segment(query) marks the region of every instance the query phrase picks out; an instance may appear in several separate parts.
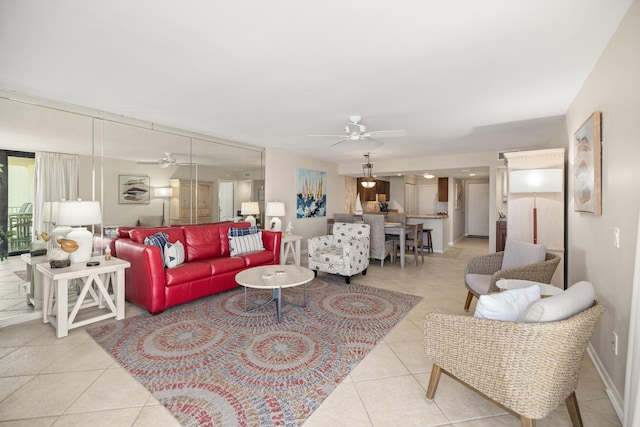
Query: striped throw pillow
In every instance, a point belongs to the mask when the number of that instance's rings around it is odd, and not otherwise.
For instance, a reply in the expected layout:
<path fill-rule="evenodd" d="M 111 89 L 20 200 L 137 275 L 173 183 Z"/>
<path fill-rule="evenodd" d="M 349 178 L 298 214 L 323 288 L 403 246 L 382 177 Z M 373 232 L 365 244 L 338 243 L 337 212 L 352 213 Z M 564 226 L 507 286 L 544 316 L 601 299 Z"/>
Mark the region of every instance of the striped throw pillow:
<path fill-rule="evenodd" d="M 146 245 L 153 245 L 159 247 L 161 255 L 164 260 L 164 248 L 166 243 L 168 243 L 168 237 L 167 233 L 162 232 L 158 232 L 145 238 L 143 243 Z"/>
<path fill-rule="evenodd" d="M 259 232 L 261 230 L 256 226 L 251 226 L 249 227 L 230 227 L 228 231 L 228 236 L 231 237 L 245 236 L 246 235 L 255 234 Z"/>
<path fill-rule="evenodd" d="M 262 250 L 264 250 L 264 247 L 262 239 L 262 234 L 260 231 L 256 233 L 243 236 L 229 237 L 230 254 L 232 256 L 236 256 L 240 254 Z"/>

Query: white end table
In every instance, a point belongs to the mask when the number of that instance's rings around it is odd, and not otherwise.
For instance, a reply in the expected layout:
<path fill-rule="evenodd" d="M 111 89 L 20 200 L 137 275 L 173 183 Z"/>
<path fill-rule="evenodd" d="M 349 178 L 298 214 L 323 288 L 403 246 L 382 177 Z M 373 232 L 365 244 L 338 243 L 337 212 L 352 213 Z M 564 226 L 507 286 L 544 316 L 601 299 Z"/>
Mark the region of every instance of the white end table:
<path fill-rule="evenodd" d="M 28 253 L 21 254 L 21 258 L 27 265 L 27 282 L 29 282 L 29 292 L 27 295 L 27 304 L 32 305 L 35 310 L 40 310 L 42 306 L 42 288 L 43 290 L 42 278 L 37 273 L 36 266 L 41 263 L 48 263 L 47 255 L 37 256 L 33 257 Z"/>
<path fill-rule="evenodd" d="M 130 262 L 112 257 L 109 261 L 105 261 L 104 256 L 98 256 L 90 259 L 101 263 L 97 266 L 89 267 L 85 262 L 72 264 L 68 267 L 60 268 L 51 268 L 49 263 L 41 263 L 37 265 L 37 271 L 43 276 L 43 323 L 51 322 L 56 329 L 57 338 L 68 336 L 68 330 L 113 317 L 117 320 L 123 319 L 125 306 L 124 293 L 124 269 L 130 267 Z M 82 279 L 83 286 L 73 307 L 69 307 L 68 298 L 68 288 L 70 279 Z M 79 310 L 96 306 L 100 309 L 108 309 L 107 313 L 101 310 L 98 315 L 76 321 Z M 113 288 L 113 301 L 108 292 L 109 282 Z M 93 301 L 84 301 L 90 296 Z"/>
<path fill-rule="evenodd" d="M 286 265 L 290 251 L 293 256 L 295 265 L 300 266 L 300 242 L 304 236 L 298 235 L 284 235 L 283 233 L 281 241 L 280 262 L 281 265 Z"/>

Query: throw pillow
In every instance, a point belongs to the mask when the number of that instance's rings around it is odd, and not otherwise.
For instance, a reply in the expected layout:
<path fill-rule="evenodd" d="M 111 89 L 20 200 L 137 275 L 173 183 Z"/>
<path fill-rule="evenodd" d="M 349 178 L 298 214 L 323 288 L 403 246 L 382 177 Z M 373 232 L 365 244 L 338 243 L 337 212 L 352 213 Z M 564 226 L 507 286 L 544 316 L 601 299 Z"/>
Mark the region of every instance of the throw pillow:
<path fill-rule="evenodd" d="M 511 239 L 507 239 L 505 247 L 502 265 L 502 270 L 538 263 L 544 261 L 546 256 L 546 246 Z"/>
<path fill-rule="evenodd" d="M 177 266 L 183 264 L 185 256 L 184 251 L 184 246 L 180 241 L 176 241 L 174 244 L 167 242 L 164 247 L 164 260 L 165 266 L 169 268 Z"/>
<path fill-rule="evenodd" d="M 262 239 L 262 233 L 259 231 L 258 233 L 235 237 L 229 237 L 230 256 L 235 256 L 241 254 L 262 250 L 264 250 L 264 247 Z"/>
<path fill-rule="evenodd" d="M 157 246 L 160 250 L 162 258 L 164 259 L 164 252 L 165 244 L 168 243 L 168 235 L 163 232 L 159 232 L 152 235 L 148 236 L 144 239 L 144 245 L 152 245 Z"/>
<path fill-rule="evenodd" d="M 534 285 L 526 288 L 509 290 L 502 292 L 493 294 L 481 295 L 478 301 L 474 317 L 493 319 L 496 320 L 517 321 L 520 315 L 529 305 L 533 301 L 540 299 L 540 288 Z"/>
<path fill-rule="evenodd" d="M 240 227 L 242 228 L 234 227 L 230 227 L 228 231 L 228 236 L 233 237 L 249 235 L 258 233 L 261 230 L 256 226 L 252 226 L 248 227 Z"/>
<path fill-rule="evenodd" d="M 594 302 L 595 296 L 592 284 L 584 280 L 573 285 L 563 292 L 559 294 L 532 302 L 521 314 L 518 320 L 526 322 L 551 322 L 566 319 L 592 306 Z"/>

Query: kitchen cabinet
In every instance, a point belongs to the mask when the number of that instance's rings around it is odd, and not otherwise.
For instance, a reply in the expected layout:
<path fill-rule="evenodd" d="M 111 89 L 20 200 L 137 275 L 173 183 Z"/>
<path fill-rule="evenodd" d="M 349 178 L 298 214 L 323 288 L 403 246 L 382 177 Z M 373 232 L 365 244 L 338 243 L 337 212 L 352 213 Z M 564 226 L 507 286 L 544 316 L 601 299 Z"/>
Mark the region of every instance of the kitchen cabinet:
<path fill-rule="evenodd" d="M 364 188 L 361 184 L 362 178 L 357 178 L 357 191 L 360 196 L 360 202 L 371 201 L 377 201 L 376 194 L 385 194 L 385 201 L 390 201 L 390 183 L 387 181 L 375 180 L 376 184 L 373 188 Z"/>
<path fill-rule="evenodd" d="M 173 190 L 173 195 L 170 204 L 170 224 L 208 223 L 206 222 L 212 222 L 212 182 L 190 182 L 189 180 L 171 179 L 170 184 Z"/>
<path fill-rule="evenodd" d="M 441 202 L 448 202 L 448 179 L 449 178 L 446 177 L 442 178 L 438 178 L 438 201 Z"/>

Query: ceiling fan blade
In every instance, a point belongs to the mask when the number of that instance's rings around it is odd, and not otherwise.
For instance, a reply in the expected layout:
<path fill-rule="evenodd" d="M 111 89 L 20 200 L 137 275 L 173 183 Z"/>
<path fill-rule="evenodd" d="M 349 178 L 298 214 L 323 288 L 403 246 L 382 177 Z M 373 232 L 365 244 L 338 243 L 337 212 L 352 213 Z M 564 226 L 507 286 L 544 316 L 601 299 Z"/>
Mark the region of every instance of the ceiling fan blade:
<path fill-rule="evenodd" d="M 153 165 L 157 165 L 160 163 L 157 161 L 137 161 L 136 164 L 142 164 Z"/>
<path fill-rule="evenodd" d="M 334 138 L 339 137 L 343 137 L 346 135 L 342 134 L 309 134 L 306 136 L 315 137 L 330 137 Z"/>
<path fill-rule="evenodd" d="M 344 138 L 346 139 L 342 139 L 331 144 L 330 145 L 330 146 L 334 146 L 345 141 L 347 141 L 350 139 L 348 138 Z"/>
<path fill-rule="evenodd" d="M 369 137 L 383 138 L 388 137 L 403 137 L 407 135 L 407 132 L 404 130 L 383 130 L 379 131 L 374 131 L 368 132 L 362 136 Z"/>

